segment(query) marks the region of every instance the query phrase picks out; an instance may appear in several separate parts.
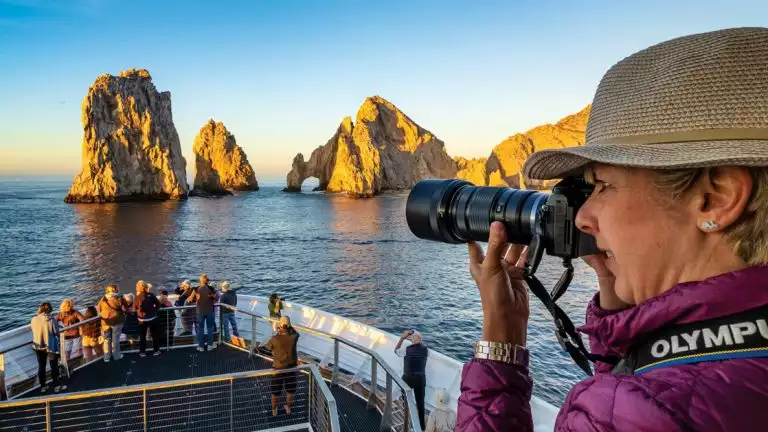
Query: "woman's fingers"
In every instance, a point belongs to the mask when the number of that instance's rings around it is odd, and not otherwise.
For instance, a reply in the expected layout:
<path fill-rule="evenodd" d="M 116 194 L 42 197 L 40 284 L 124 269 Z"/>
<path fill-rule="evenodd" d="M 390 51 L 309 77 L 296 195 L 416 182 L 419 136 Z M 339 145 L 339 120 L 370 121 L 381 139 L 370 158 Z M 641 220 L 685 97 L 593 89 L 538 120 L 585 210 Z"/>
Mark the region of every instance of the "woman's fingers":
<path fill-rule="evenodd" d="M 505 253 L 504 260 L 511 266 L 518 266 L 519 261 L 526 248 L 527 247 L 522 245 L 516 244 L 511 244 L 507 250 L 506 255 Z"/>
<path fill-rule="evenodd" d="M 508 244 L 505 229 L 501 222 L 496 221 L 491 224 L 487 251 L 486 256 L 483 262 L 483 268 L 490 271 L 497 271 L 502 269 L 502 260 Z"/>
<path fill-rule="evenodd" d="M 473 277 L 476 278 L 480 275 L 481 267 L 484 260 L 484 254 L 482 249 L 480 245 L 475 242 L 469 242 L 468 247 L 470 262 L 470 271 Z"/>

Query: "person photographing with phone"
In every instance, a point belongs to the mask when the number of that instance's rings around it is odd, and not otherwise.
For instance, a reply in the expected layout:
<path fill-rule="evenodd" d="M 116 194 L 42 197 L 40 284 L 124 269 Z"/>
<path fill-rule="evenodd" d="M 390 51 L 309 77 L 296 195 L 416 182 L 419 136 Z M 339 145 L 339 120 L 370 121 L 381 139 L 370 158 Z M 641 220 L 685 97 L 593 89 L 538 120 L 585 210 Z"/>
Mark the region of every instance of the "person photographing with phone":
<path fill-rule="evenodd" d="M 403 381 L 411 387 L 414 391 L 417 406 L 419 421 L 423 431 L 425 428 L 425 407 L 424 402 L 425 398 L 426 378 L 425 370 L 428 357 L 428 348 L 424 345 L 422 336 L 417 330 L 408 330 L 403 333 L 395 348 L 395 352 L 398 356 L 402 356 L 399 350 L 406 339 L 410 339 L 412 344 L 406 347 L 404 356 Z"/>

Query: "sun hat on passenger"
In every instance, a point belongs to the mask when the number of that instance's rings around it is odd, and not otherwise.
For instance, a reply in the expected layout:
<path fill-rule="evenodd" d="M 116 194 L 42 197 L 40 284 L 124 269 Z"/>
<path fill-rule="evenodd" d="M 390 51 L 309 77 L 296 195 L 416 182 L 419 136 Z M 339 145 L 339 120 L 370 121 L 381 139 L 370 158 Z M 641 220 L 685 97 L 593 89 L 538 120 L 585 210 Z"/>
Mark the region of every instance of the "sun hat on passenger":
<path fill-rule="evenodd" d="M 581 173 L 589 163 L 597 162 L 614 165 L 658 169 L 696 168 L 727 165 L 750 166 L 768 166 L 768 28 L 735 28 L 681 37 L 661 43 L 638 52 L 622 60 L 608 70 L 601 81 L 595 94 L 587 127 L 585 146 L 539 151 L 530 156 L 524 166 L 524 175 L 532 179 L 553 179 Z"/>

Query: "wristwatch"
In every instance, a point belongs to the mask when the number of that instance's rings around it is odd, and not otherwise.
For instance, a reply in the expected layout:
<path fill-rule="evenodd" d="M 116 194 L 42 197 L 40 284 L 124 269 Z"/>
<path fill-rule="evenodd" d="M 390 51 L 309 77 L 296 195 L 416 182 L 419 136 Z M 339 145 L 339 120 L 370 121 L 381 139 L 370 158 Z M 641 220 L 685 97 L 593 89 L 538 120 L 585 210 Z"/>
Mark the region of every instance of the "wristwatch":
<path fill-rule="evenodd" d="M 475 358 L 498 361 L 510 364 L 529 367 L 529 353 L 526 348 L 515 344 L 481 340 L 474 343 L 475 353 Z"/>

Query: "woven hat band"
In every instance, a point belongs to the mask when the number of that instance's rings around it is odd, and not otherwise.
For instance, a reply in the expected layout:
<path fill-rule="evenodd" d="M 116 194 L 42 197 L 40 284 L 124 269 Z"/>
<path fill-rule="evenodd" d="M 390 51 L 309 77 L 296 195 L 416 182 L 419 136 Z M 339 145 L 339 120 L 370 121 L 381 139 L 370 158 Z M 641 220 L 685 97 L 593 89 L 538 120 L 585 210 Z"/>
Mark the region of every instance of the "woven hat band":
<path fill-rule="evenodd" d="M 634 144 L 638 145 L 706 141 L 760 140 L 768 140 L 768 128 L 723 128 L 719 129 L 710 129 L 679 131 L 654 134 L 628 136 L 611 138 L 588 144 L 588 146 L 593 146 L 621 144 Z"/>

